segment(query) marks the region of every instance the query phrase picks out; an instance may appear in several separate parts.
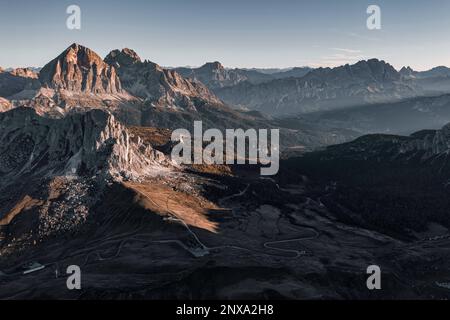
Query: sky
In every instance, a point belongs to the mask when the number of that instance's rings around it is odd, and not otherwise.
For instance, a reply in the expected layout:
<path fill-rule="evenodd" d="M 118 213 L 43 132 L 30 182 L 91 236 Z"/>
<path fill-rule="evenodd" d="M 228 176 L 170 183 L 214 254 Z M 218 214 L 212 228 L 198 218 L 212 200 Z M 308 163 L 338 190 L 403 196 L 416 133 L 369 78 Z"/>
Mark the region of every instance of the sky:
<path fill-rule="evenodd" d="M 406 65 L 420 71 L 441 65 L 450 66 L 450 0 L 294 0 L 129 0 L 125 1 L 113 0 L 0 0 L 0 66 L 7 67 L 43 66 L 74 42 L 89 47 L 103 57 L 112 50 L 126 47 L 134 49 L 141 57 L 165 66 L 198 66 L 211 61 L 219 61 L 227 67 L 285 68 L 298 66 L 331 67 L 366 59 L 377 58 L 385 60 L 398 69 Z M 67 7 L 75 4 L 81 8 L 81 30 L 70 30 L 66 27 Z M 369 30 L 366 25 L 368 5 L 379 5 L 381 12 L 381 30 Z"/>

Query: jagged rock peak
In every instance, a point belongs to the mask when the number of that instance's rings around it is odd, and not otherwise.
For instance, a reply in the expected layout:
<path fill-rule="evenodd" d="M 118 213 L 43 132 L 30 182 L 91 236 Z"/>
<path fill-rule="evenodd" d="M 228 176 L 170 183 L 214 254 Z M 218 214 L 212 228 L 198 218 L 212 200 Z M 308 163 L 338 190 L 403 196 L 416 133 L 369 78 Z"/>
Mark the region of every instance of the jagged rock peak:
<path fill-rule="evenodd" d="M 402 75 L 400 76 L 406 77 L 406 78 L 415 76 L 418 73 L 415 71 L 409 66 L 405 67 L 405 66 L 401 68 L 399 72 Z"/>
<path fill-rule="evenodd" d="M 127 66 L 138 63 L 141 63 L 142 61 L 138 54 L 133 50 L 128 48 L 123 48 L 125 49 L 119 50 L 117 49 L 112 51 L 106 56 L 105 61 L 107 63 L 113 66 Z"/>
<path fill-rule="evenodd" d="M 371 60 L 364 61 L 360 61 L 359 63 L 367 65 L 370 70 L 371 74 L 378 80 L 398 80 L 399 78 L 399 74 L 395 68 L 391 65 L 383 60 L 373 59 L 369 59 Z M 358 64 L 358 62 L 355 66 L 355 68 Z"/>
<path fill-rule="evenodd" d="M 410 73 L 415 71 L 409 66 L 405 66 L 401 68 L 400 72 L 403 73 L 403 72 Z"/>
<path fill-rule="evenodd" d="M 115 68 L 105 63 L 101 57 L 93 51 L 81 45 L 74 43 L 56 58 L 43 67 L 40 73 L 39 78 L 44 85 L 54 89 L 62 89 L 71 91 L 88 92 L 98 94 L 113 94 L 122 92 L 121 84 L 116 72 Z"/>

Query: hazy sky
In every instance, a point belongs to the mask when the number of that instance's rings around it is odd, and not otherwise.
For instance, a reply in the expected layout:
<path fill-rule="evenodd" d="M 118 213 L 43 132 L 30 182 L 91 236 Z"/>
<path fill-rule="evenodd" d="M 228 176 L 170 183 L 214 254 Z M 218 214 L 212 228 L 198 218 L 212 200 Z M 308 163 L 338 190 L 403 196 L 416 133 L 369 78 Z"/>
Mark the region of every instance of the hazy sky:
<path fill-rule="evenodd" d="M 103 56 L 113 49 L 126 47 L 133 48 L 140 56 L 165 66 L 198 66 L 209 61 L 219 61 L 228 67 L 259 67 L 334 66 L 374 57 L 386 60 L 398 68 L 407 64 L 420 71 L 439 65 L 450 65 L 450 0 L 444 0 L 326 0 L 272 0 L 122 0 L 70 0 L 0 0 L 0 67 L 42 66 L 74 42 L 87 46 Z M 383 29 L 370 31 L 366 26 L 367 15 L 366 10 L 369 4 L 378 4 L 381 8 Z M 81 7 L 81 30 L 70 30 L 66 28 L 66 7 L 74 3 Z"/>

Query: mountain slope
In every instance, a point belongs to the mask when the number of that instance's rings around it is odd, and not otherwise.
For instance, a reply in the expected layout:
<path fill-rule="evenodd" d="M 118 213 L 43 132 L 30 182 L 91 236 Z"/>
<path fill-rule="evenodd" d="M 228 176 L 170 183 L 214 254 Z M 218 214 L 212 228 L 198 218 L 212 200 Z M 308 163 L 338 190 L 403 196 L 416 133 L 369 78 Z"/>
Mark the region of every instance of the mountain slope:
<path fill-rule="evenodd" d="M 109 114 L 99 110 L 68 116 L 63 119 L 52 119 L 40 117 L 31 108 L 17 108 L 8 112 L 0 114 L 0 191 L 0 229 L 5 235 L 7 251 L 40 241 L 63 232 L 75 231 L 86 222 L 89 214 L 102 198 L 103 193 L 110 184 L 117 184 L 123 181 L 139 181 L 148 177 L 155 177 L 162 173 L 169 174 L 171 169 L 170 163 L 164 155 L 147 144 L 131 139 L 129 132 Z"/>
<path fill-rule="evenodd" d="M 430 223 L 437 223 L 450 228 L 448 187 L 450 179 L 450 124 L 439 130 L 423 130 L 408 136 L 382 135 L 378 134 L 365 136 L 348 143 L 329 147 L 324 150 L 307 154 L 301 157 L 287 160 L 284 165 L 287 180 L 293 173 L 306 175 L 311 181 L 311 187 L 316 198 L 343 222 L 373 229 L 385 233 L 402 237 L 414 238 L 414 233 L 426 230 Z"/>
<path fill-rule="evenodd" d="M 19 97 L 27 92 L 36 90 L 40 87 L 40 83 L 38 79 L 38 74 L 29 69 L 17 68 L 19 69 L 13 69 L 9 71 L 0 71 L 0 97 L 9 98 L 14 98 L 14 96 L 19 96 Z"/>
<path fill-rule="evenodd" d="M 140 58 L 135 52 L 130 49 L 123 49 L 122 51 L 116 50 L 112 51 L 105 59 L 105 62 L 117 69 L 126 90 L 135 96 L 146 100 L 151 105 L 157 107 L 175 108 L 195 110 L 196 105 L 203 102 L 216 103 L 221 103 L 209 90 L 200 83 L 186 79 L 179 75 L 176 71 L 161 68 L 159 65 L 148 61 L 142 62 Z"/>
<path fill-rule="evenodd" d="M 450 68 L 443 66 L 439 66 L 441 67 L 436 67 L 431 69 L 427 71 L 419 72 L 416 75 L 416 81 L 426 90 L 434 94 L 439 93 L 450 93 Z"/>

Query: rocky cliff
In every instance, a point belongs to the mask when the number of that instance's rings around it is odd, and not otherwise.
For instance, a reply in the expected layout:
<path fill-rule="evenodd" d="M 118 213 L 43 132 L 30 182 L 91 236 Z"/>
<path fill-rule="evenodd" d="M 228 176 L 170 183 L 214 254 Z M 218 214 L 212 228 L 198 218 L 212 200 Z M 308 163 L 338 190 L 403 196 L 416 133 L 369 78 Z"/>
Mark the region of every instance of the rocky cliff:
<path fill-rule="evenodd" d="M 20 175 L 37 175 L 41 173 L 45 175 L 102 175 L 103 177 L 131 179 L 151 175 L 154 168 L 157 173 L 166 162 L 163 155 L 148 145 L 144 145 L 139 141 L 132 142 L 128 131 L 111 114 L 98 110 L 68 116 L 62 119 L 51 119 L 40 117 L 30 108 L 18 108 L 8 112 L 0 114 L 0 173 L 3 181 L 12 181 L 6 178 L 16 177 Z"/>

